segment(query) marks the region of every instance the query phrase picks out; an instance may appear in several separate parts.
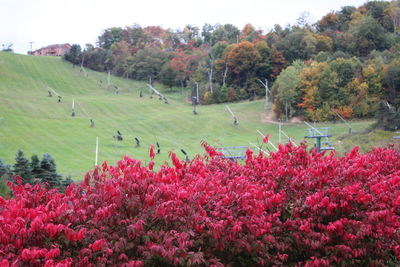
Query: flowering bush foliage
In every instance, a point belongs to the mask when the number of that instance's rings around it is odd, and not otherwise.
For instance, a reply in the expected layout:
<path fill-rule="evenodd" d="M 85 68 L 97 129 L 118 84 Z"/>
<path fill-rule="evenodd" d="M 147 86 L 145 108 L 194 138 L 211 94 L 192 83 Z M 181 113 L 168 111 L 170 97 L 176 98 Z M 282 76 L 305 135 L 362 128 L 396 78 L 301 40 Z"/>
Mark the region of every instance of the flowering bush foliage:
<path fill-rule="evenodd" d="M 374 266 L 397 265 L 400 261 L 400 158 L 398 150 L 378 148 L 366 154 L 359 154 L 357 148 L 342 157 L 319 154 L 314 151 L 308 151 L 304 144 L 298 147 L 289 144 L 279 147 L 279 151 L 267 157 L 261 154 L 255 155 L 249 149 L 244 165 L 222 159 L 212 147 L 203 143 L 208 155 L 204 157 L 198 156 L 190 162 L 182 162 L 171 152 L 172 166 L 167 163 L 156 172 L 143 165 L 140 161 L 126 157 L 115 166 L 102 165 L 87 173 L 83 182 L 79 185 L 71 184 L 63 195 L 40 185 L 10 184 L 14 196 L 6 200 L 0 197 L 0 266 L 77 266 L 108 265 L 131 266 L 206 265 L 219 266 L 269 266 L 276 265 L 321 266 L 341 265 Z"/>

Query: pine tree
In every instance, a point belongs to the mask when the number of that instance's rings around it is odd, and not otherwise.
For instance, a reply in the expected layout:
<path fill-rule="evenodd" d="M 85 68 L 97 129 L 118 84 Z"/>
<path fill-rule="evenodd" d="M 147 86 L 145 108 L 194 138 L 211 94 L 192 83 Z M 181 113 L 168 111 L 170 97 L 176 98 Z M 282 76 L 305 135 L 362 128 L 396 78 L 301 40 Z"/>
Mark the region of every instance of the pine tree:
<path fill-rule="evenodd" d="M 31 160 L 31 168 L 32 176 L 34 181 L 37 180 L 41 180 L 43 175 L 43 170 L 40 165 L 40 161 L 37 155 L 32 155 Z"/>
<path fill-rule="evenodd" d="M 44 183 L 48 183 L 48 186 L 51 188 L 59 187 L 60 186 L 60 182 L 61 176 L 57 173 L 56 169 L 56 165 L 51 155 L 46 153 L 47 154 L 43 154 L 43 157 L 40 163 L 40 167 L 42 170 L 42 182 Z"/>
<path fill-rule="evenodd" d="M 10 191 L 7 185 L 7 181 L 10 179 L 11 175 L 11 171 L 9 165 L 5 164 L 5 163 L 1 158 L 0 160 L 0 196 L 5 197 L 9 192 Z"/>
<path fill-rule="evenodd" d="M 23 184 L 28 183 L 32 183 L 32 179 L 31 166 L 28 159 L 26 158 L 25 157 L 24 152 L 20 149 L 19 149 L 15 158 L 15 162 L 13 170 L 14 174 L 19 176 L 22 178 L 22 182 Z"/>
<path fill-rule="evenodd" d="M 395 131 L 400 129 L 400 107 L 396 112 L 396 109 L 385 101 L 380 101 L 375 116 L 377 120 L 375 127 L 388 131 Z"/>
<path fill-rule="evenodd" d="M 12 174 L 11 169 L 10 171 L 10 166 L 8 165 L 0 158 L 0 177 L 4 175 L 4 174 L 8 174 L 6 175 L 11 176 Z"/>

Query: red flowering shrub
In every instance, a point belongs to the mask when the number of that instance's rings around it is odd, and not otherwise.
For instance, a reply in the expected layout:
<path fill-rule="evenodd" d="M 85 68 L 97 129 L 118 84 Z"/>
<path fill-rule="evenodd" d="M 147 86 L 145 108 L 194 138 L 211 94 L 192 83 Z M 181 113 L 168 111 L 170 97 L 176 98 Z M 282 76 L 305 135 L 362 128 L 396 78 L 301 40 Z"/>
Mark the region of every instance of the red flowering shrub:
<path fill-rule="evenodd" d="M 202 265 L 258 266 L 286 265 L 309 266 L 386 266 L 394 266 L 400 264 L 400 160 L 400 154 L 397 150 L 378 148 L 366 154 L 359 154 L 357 149 L 340 158 L 333 154 L 329 156 L 307 151 L 305 145 L 295 147 L 290 144 L 279 147 L 279 151 L 267 157 L 247 152 L 247 159 L 243 165 L 220 158 L 218 153 L 208 144 L 203 143 L 208 155 L 204 157 L 199 156 L 190 162 L 182 162 L 171 152 L 172 165 L 165 164 L 156 172 L 142 165 L 140 161 L 126 157 L 114 167 L 105 164 L 87 173 L 81 185 L 70 185 L 64 194 L 39 186 L 10 184 L 14 196 L 6 200 L 0 197 L 0 266 L 82 266 L 105 265 L 135 266 Z"/>

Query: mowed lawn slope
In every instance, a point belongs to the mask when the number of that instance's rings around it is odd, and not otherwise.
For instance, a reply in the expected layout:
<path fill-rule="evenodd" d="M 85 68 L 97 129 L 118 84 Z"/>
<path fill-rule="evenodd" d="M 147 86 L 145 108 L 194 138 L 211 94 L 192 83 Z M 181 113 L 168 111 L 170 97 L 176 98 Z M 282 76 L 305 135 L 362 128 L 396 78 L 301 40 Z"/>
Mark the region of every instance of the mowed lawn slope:
<path fill-rule="evenodd" d="M 148 162 L 149 145 L 159 142 L 161 146 L 161 154 L 156 157 L 158 165 L 168 159 L 168 151 L 173 151 L 183 158 L 180 148 L 184 149 L 191 157 L 198 153 L 203 153 L 200 143 L 202 139 L 216 146 L 238 146 L 256 144 L 260 136 L 255 129 L 271 134 L 271 141 L 278 143 L 278 125 L 261 122 L 264 101 L 243 102 L 228 105 L 239 118 L 239 125 L 234 128 L 232 118 L 224 105 L 198 106 L 198 115 L 193 115 L 191 106 L 180 93 L 166 93 L 170 104 L 165 104 L 156 96 L 150 99 L 149 90 L 145 83 L 115 77 L 111 77 L 112 84 L 119 87 L 120 93 L 116 95 L 114 87 L 107 88 L 107 74 L 87 70 L 88 78 L 77 68 L 57 57 L 40 57 L 20 55 L 0 52 L 0 158 L 13 165 L 17 149 L 23 149 L 27 156 L 49 153 L 54 157 L 59 172 L 64 175 L 70 175 L 77 180 L 82 179 L 85 172 L 94 166 L 96 136 L 99 136 L 99 162 L 108 161 L 111 165 L 126 155 Z M 307 126 L 301 124 L 283 125 L 283 130 L 297 141 L 303 140 Z M 336 137 L 347 132 L 346 124 L 337 123 L 332 126 L 332 132 Z M 368 126 L 371 122 L 353 123 L 353 130 L 360 130 Z M 48 97 L 48 90 L 53 90 L 62 96 L 62 103 L 57 103 L 57 96 Z M 124 140 L 117 143 L 112 137 L 118 130 L 122 133 Z M 75 99 L 76 117 L 71 116 L 72 98 Z M 135 148 L 134 137 L 141 139 L 141 147 Z M 96 127 L 90 129 L 90 117 L 94 120 Z M 144 98 L 138 97 L 142 89 Z M 157 89 L 162 90 L 162 86 L 154 85 Z M 100 79 L 104 84 L 100 86 Z"/>

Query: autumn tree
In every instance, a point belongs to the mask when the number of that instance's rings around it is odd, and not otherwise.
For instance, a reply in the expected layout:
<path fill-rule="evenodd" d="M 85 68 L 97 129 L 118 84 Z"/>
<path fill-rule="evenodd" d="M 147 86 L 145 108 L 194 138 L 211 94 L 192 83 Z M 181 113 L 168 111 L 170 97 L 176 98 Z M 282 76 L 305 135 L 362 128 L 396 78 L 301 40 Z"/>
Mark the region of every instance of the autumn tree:
<path fill-rule="evenodd" d="M 394 24 L 393 25 L 392 20 L 388 11 L 388 9 L 392 8 L 394 6 L 389 3 L 391 2 L 383 1 L 369 1 L 364 4 L 368 11 L 368 15 L 370 16 L 378 22 L 385 30 L 389 32 L 393 32 L 393 28 Z M 392 1 L 395 2 L 397 1 Z"/>
<path fill-rule="evenodd" d="M 275 80 L 276 78 L 284 67 L 285 67 L 286 63 L 286 61 L 282 52 L 280 51 L 273 45 L 271 48 L 271 54 L 270 59 L 272 67 L 270 78 L 271 80 Z"/>
<path fill-rule="evenodd" d="M 114 27 L 104 30 L 103 33 L 98 37 L 98 41 L 97 42 L 99 46 L 105 49 L 110 49 L 111 45 L 120 41 L 121 41 L 122 37 L 122 28 L 118 27 Z"/>
<path fill-rule="evenodd" d="M 353 6 L 343 6 L 339 12 L 337 13 L 338 19 L 338 30 L 342 32 L 347 31 L 348 31 L 350 22 L 352 18 L 352 14 L 356 11 L 356 8 Z"/>
<path fill-rule="evenodd" d="M 213 47 L 212 46 L 211 52 L 214 59 L 214 65 L 215 69 L 214 80 L 222 86 L 224 86 L 226 83 L 229 67 L 228 69 L 227 53 L 234 47 L 229 47 L 229 50 L 228 47 L 228 43 L 224 41 L 216 43 Z"/>
<path fill-rule="evenodd" d="M 143 80 L 147 81 L 154 80 L 158 76 L 161 71 L 161 69 L 164 64 L 168 59 L 168 54 L 159 48 L 155 47 L 146 47 L 146 48 L 139 50 L 132 58 L 128 58 L 126 62 L 126 68 L 128 68 L 129 77 L 139 80 Z"/>
<path fill-rule="evenodd" d="M 339 59 L 331 60 L 330 64 L 332 71 L 336 72 L 338 77 L 338 86 L 344 88 L 352 79 L 356 73 L 356 71 L 360 71 L 361 69 L 361 62 L 355 58 L 347 59 L 341 58 L 337 58 Z"/>
<path fill-rule="evenodd" d="M 216 25 L 213 27 L 214 29 L 211 34 L 209 41 L 209 44 L 212 46 L 216 44 L 217 42 L 224 41 L 228 43 L 229 44 L 237 43 L 239 40 L 240 35 L 240 31 L 238 28 L 231 24 L 226 24 L 224 25 Z"/>
<path fill-rule="evenodd" d="M 396 108 L 400 107 L 400 67 L 395 65 L 390 65 L 385 73 L 384 79 L 385 83 L 386 84 L 388 89 L 386 95 L 387 99 L 390 103 L 394 104 Z"/>
<path fill-rule="evenodd" d="M 105 71 L 112 70 L 113 68 L 113 64 L 110 55 L 111 54 L 104 49 L 100 47 L 87 46 L 84 52 L 85 59 L 84 66 L 97 71 Z"/>
<path fill-rule="evenodd" d="M 325 62 L 311 62 L 309 65 L 305 66 L 300 74 L 301 81 L 299 86 L 302 91 L 302 101 L 297 105 L 304 110 L 303 111 L 307 118 L 313 120 L 323 120 L 323 118 L 318 116 L 316 112 L 319 107 L 321 103 L 320 98 L 320 94 L 318 86 L 318 74 L 328 67 L 328 64 Z"/>
<path fill-rule="evenodd" d="M 124 63 L 126 59 L 132 55 L 130 45 L 126 41 L 122 40 L 123 41 L 117 42 L 112 44 L 110 48 L 110 55 L 111 61 L 115 69 L 115 73 L 119 76 L 127 76 L 128 73 L 124 67 Z"/>
<path fill-rule="evenodd" d="M 306 34 L 306 32 L 299 28 L 295 28 L 277 43 L 277 48 L 283 52 L 286 61 L 292 62 L 297 59 L 304 59 L 302 60 L 308 59 L 307 53 L 310 53 L 310 49 L 314 49 L 315 44 L 312 44 L 315 42 L 312 38 L 303 40 Z M 303 48 L 309 46 L 306 51 L 303 51 Z"/>
<path fill-rule="evenodd" d="M 227 53 L 227 62 L 229 67 L 234 75 L 234 78 L 238 86 L 246 88 L 250 84 L 248 84 L 251 77 L 256 69 L 257 64 L 260 62 L 261 57 L 254 44 L 246 41 L 235 45 L 229 53 Z"/>
<path fill-rule="evenodd" d="M 164 85 L 170 88 L 176 85 L 177 85 L 177 80 L 178 72 L 175 70 L 170 66 L 170 62 L 166 62 L 162 67 L 160 72 L 158 76 L 159 81 Z"/>
<path fill-rule="evenodd" d="M 64 54 L 63 58 L 68 61 L 76 65 L 80 64 L 82 59 L 82 53 L 80 45 L 76 44 L 74 44 L 70 47 L 72 48 L 65 54 Z"/>
<path fill-rule="evenodd" d="M 263 35 L 261 30 L 257 30 L 250 24 L 246 24 L 242 30 L 241 32 L 240 39 L 241 41 L 245 41 L 254 42 L 260 41 L 264 39 Z"/>
<path fill-rule="evenodd" d="M 267 43 L 264 41 L 260 41 L 255 44 L 255 47 L 257 51 L 260 56 L 260 60 L 256 66 L 256 74 L 258 78 L 263 79 L 270 79 L 270 76 L 272 71 L 271 54 L 271 50 Z"/>
<path fill-rule="evenodd" d="M 203 41 L 203 42 L 211 46 L 212 34 L 215 29 L 216 28 L 212 25 L 207 23 L 205 23 L 202 28 L 201 37 L 202 35 Z"/>
<path fill-rule="evenodd" d="M 282 71 L 277 78 L 273 86 L 275 91 L 277 91 L 277 99 L 280 103 L 275 102 L 275 104 L 279 106 L 281 110 L 276 110 L 278 116 L 281 113 L 285 114 L 286 118 L 287 119 L 295 114 L 296 107 L 298 103 L 295 103 L 300 100 L 299 97 L 301 94 L 299 86 L 300 84 L 300 74 L 304 64 L 300 61 L 295 61 L 292 65 Z"/>
<path fill-rule="evenodd" d="M 180 81 L 182 87 L 184 87 L 186 83 L 190 78 L 190 77 L 196 70 L 200 62 L 207 56 L 207 52 L 202 50 L 198 48 L 193 48 L 185 50 L 178 49 L 172 53 L 172 58 L 170 62 L 171 68 L 178 73 L 177 77 Z"/>
<path fill-rule="evenodd" d="M 399 30 L 400 22 L 400 1 L 391 1 L 389 5 L 386 10 L 386 12 L 389 16 L 391 19 L 393 26 L 393 32 L 397 32 Z"/>
<path fill-rule="evenodd" d="M 352 27 L 351 31 L 353 38 L 352 37 L 351 47 L 354 53 L 359 56 L 365 56 L 369 54 L 373 50 L 383 50 L 388 48 L 392 45 L 392 40 L 390 36 L 387 32 L 376 20 L 371 17 L 367 16 L 354 26 Z"/>
<path fill-rule="evenodd" d="M 339 29 L 339 19 L 337 15 L 333 12 L 329 12 L 329 13 L 321 18 L 322 19 L 317 22 L 317 28 L 318 32 L 334 31 Z"/>
<path fill-rule="evenodd" d="M 181 33 L 181 36 L 183 40 L 183 42 L 187 43 L 198 44 L 195 46 L 197 46 L 202 43 L 201 42 L 199 32 L 199 28 L 196 26 L 191 25 L 187 24 L 183 29 Z"/>

